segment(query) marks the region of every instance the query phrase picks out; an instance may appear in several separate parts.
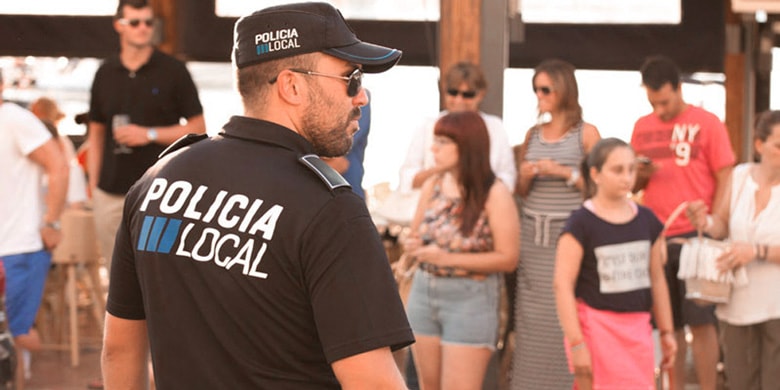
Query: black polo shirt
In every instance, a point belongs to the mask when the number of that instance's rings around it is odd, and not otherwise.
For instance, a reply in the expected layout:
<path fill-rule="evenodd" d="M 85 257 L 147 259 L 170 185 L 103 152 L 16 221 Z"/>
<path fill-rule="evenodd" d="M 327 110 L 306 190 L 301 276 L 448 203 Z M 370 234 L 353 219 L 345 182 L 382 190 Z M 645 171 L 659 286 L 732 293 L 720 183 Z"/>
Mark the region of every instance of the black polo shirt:
<path fill-rule="evenodd" d="M 106 126 L 103 155 L 98 187 L 107 192 L 115 194 L 125 194 L 132 184 L 157 160 L 157 157 L 166 147 L 157 143 L 132 148 L 134 152 L 127 154 L 114 154 L 116 144 L 113 137 L 112 117 L 117 114 L 129 114 L 131 123 L 151 127 L 161 127 L 179 124 L 181 118 L 190 118 L 203 113 L 197 90 L 188 70 L 182 62 L 159 51 L 155 50 L 147 63 L 135 72 L 131 72 L 122 65 L 118 56 L 106 59 L 97 71 L 92 85 L 89 116 L 91 121 L 97 122 Z"/>
<path fill-rule="evenodd" d="M 380 238 L 362 199 L 347 186 L 335 186 L 299 159 L 313 152 L 311 145 L 295 132 L 272 123 L 243 117 L 233 117 L 220 134 L 162 158 L 128 193 L 113 260 L 107 311 L 120 318 L 147 320 L 156 380 L 161 388 L 266 389 L 315 389 L 339 387 L 329 363 L 387 345 L 396 350 L 414 341 Z"/>

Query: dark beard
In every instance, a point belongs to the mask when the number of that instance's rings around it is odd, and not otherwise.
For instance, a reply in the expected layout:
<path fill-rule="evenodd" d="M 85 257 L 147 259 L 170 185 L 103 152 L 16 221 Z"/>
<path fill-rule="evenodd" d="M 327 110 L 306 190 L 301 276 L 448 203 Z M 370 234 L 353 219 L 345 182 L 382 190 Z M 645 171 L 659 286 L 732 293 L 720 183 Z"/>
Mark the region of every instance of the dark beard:
<path fill-rule="evenodd" d="M 321 113 L 311 112 L 304 116 L 302 120 L 303 136 L 312 144 L 314 151 L 318 156 L 325 157 L 336 157 L 346 155 L 352 147 L 353 139 L 352 134 L 347 134 L 347 129 L 351 121 L 360 116 L 360 109 L 355 107 L 346 120 L 333 128 L 327 129 L 323 129 L 321 123 L 327 122 Z"/>

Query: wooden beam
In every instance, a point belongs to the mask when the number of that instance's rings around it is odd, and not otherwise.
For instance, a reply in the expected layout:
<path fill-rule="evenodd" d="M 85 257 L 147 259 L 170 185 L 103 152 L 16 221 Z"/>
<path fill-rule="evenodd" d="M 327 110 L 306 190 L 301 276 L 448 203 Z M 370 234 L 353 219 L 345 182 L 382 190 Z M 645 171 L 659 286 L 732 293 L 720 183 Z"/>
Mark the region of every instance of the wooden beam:
<path fill-rule="evenodd" d="M 176 12 L 177 4 L 177 0 L 151 0 L 150 4 L 159 23 L 156 32 L 160 38 L 157 44 L 158 49 L 168 54 L 175 55 L 180 53 L 180 49 L 178 30 L 178 20 Z"/>
<path fill-rule="evenodd" d="M 746 72 L 746 56 L 744 44 L 742 24 L 740 17 L 732 12 L 730 0 L 724 1 L 726 29 L 724 65 L 726 98 L 725 123 L 733 149 L 738 162 L 746 161 L 748 157 L 744 150 L 744 134 L 743 127 L 746 120 L 746 79 L 751 76 Z"/>
<path fill-rule="evenodd" d="M 481 103 L 480 110 L 503 118 L 504 74 L 509 62 L 509 41 L 508 8 L 505 1 L 483 1 L 482 5 L 481 28 L 481 66 L 485 74 L 488 86 L 486 95 Z"/>
<path fill-rule="evenodd" d="M 743 133 L 742 129 L 745 118 L 743 107 L 743 103 L 745 96 L 744 78 L 745 76 L 745 62 L 744 53 L 739 54 L 727 54 L 725 60 L 725 68 L 726 80 L 725 84 L 726 96 L 725 124 L 727 128 L 732 146 L 738 161 L 745 161 L 747 157 L 743 150 Z"/>
<path fill-rule="evenodd" d="M 439 47 L 439 64 L 440 74 L 444 72 L 455 63 L 466 60 L 479 64 L 481 54 L 480 39 L 482 7 L 482 0 L 440 0 Z"/>

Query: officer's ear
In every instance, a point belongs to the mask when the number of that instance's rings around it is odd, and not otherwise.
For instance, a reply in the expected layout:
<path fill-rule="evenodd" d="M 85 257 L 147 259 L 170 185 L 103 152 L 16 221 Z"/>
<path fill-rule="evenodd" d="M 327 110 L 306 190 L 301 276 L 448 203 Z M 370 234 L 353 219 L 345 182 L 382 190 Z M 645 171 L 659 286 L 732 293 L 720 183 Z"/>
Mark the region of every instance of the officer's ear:
<path fill-rule="evenodd" d="M 301 105 L 305 100 L 304 94 L 305 90 L 308 86 L 301 74 L 296 73 L 289 70 L 284 70 L 279 73 L 276 85 L 277 92 L 281 99 L 292 105 Z"/>

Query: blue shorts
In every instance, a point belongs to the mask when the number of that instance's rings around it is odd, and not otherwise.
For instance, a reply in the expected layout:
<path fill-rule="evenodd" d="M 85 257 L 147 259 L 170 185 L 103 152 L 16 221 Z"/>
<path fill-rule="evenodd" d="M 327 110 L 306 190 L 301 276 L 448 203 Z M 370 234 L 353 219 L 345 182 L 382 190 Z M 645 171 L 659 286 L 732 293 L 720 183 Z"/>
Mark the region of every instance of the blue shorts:
<path fill-rule="evenodd" d="M 416 270 L 407 305 L 407 313 L 409 321 L 415 334 L 426 336 L 440 337 L 442 344 L 461 345 L 486 348 L 495 350 L 498 337 L 499 319 L 500 274 L 490 274 L 483 280 L 476 280 L 466 277 L 446 277 L 436 276 L 421 270 Z"/>
<path fill-rule="evenodd" d="M 45 283 L 51 262 L 51 257 L 49 252 L 42 250 L 36 252 L 14 255 L 3 256 L 2 259 L 6 275 L 6 310 L 10 330 L 14 337 L 28 334 L 34 323 L 42 298 Z"/>

